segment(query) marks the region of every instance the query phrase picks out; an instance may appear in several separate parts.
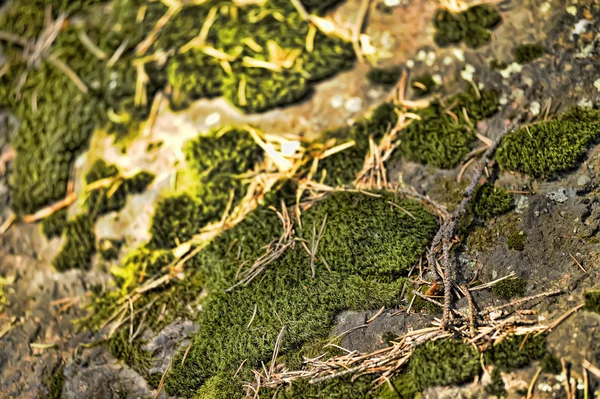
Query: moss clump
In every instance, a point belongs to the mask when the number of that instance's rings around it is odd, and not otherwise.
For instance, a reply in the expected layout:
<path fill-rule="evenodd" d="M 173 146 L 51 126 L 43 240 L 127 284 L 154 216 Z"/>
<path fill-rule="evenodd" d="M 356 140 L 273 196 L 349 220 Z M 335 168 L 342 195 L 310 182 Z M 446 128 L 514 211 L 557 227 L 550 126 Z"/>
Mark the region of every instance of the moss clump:
<path fill-rule="evenodd" d="M 600 136 L 600 110 L 576 108 L 550 121 L 537 123 L 526 128 L 520 129 L 507 135 L 497 150 L 496 159 L 503 169 L 525 173 L 537 178 L 550 179 L 557 177 L 561 172 L 565 172 L 576 168 L 591 145 L 597 142 Z"/>
<path fill-rule="evenodd" d="M 503 61 L 495 60 L 497 59 L 492 59 L 489 64 L 490 69 L 497 71 L 503 70 L 507 68 L 509 66 L 507 62 Z"/>
<path fill-rule="evenodd" d="M 498 11 L 489 5 L 477 5 L 457 14 L 454 14 L 447 10 L 443 9 L 438 10 L 434 18 L 434 25 L 436 29 L 434 40 L 440 47 L 444 47 L 462 42 L 471 48 L 478 48 L 491 42 L 491 34 L 490 30 L 498 25 L 502 19 Z"/>
<path fill-rule="evenodd" d="M 420 287 L 415 287 L 414 285 L 407 283 L 407 292 L 406 299 L 409 304 L 412 303 L 412 307 L 411 309 L 417 312 L 424 312 L 430 314 L 436 314 L 441 312 L 442 308 L 433 303 L 413 294 L 412 291 L 416 289 L 420 293 L 424 295 L 430 290 L 430 286 L 424 285 Z M 439 286 L 434 292 L 429 292 L 428 295 L 433 296 L 437 296 L 438 294 L 443 292 L 443 286 Z"/>
<path fill-rule="evenodd" d="M 584 294 L 585 304 L 584 308 L 585 310 L 595 312 L 600 314 L 600 290 L 596 290 L 594 291 L 589 291 Z"/>
<path fill-rule="evenodd" d="M 94 222 L 88 215 L 82 214 L 67 222 L 64 230 L 65 242 L 59 254 L 52 261 L 53 266 L 60 272 L 75 268 L 87 269 L 91 264 L 92 258 L 96 251 L 96 238 L 94 230 Z"/>
<path fill-rule="evenodd" d="M 343 399 L 374 399 L 380 397 L 378 392 L 374 392 L 372 384 L 373 377 L 363 376 L 354 380 L 352 377 L 342 377 L 336 378 L 317 384 L 310 384 L 308 379 L 301 379 L 279 390 L 275 397 L 277 399 L 281 399 L 312 398 L 316 399 L 320 398 Z"/>
<path fill-rule="evenodd" d="M 393 66 L 386 68 L 372 68 L 366 75 L 367 80 L 373 84 L 378 84 L 388 86 L 392 86 L 396 84 L 400 78 L 402 73 L 402 68 L 397 66 Z"/>
<path fill-rule="evenodd" d="M 60 366 L 57 370 L 56 369 L 48 379 L 46 383 L 46 392 L 40 396 L 43 399 L 58 399 L 62 398 L 62 394 L 64 383 L 65 383 L 64 366 Z"/>
<path fill-rule="evenodd" d="M 527 234 L 521 231 L 512 234 L 508 237 L 507 242 L 507 246 L 510 250 L 519 251 L 519 252 L 524 250 L 525 248 L 525 243 L 527 238 Z"/>
<path fill-rule="evenodd" d="M 491 383 L 485 387 L 485 391 L 489 394 L 499 398 L 506 397 L 507 393 L 504 382 L 502 379 L 500 368 L 494 367 L 491 373 Z"/>
<path fill-rule="evenodd" d="M 195 183 L 185 188 L 186 193 L 166 198 L 159 203 L 155 212 L 150 230 L 152 237 L 149 244 L 155 248 L 173 248 L 189 239 L 208 223 L 220 220 L 233 194 L 233 208 L 239 203 L 246 193 L 247 182 L 244 176 L 252 171 L 256 165 L 263 160 L 264 152 L 251 137 L 247 131 L 240 129 L 230 129 L 226 130 L 217 130 L 186 143 L 184 150 L 190 175 L 184 179 Z"/>
<path fill-rule="evenodd" d="M 231 375 L 224 373 L 218 373 L 210 378 L 198 391 L 194 398 L 195 399 L 215 399 L 226 398 L 237 399 L 243 397 L 242 388 L 242 382 L 238 379 L 232 379 Z"/>
<path fill-rule="evenodd" d="M 515 48 L 513 52 L 515 57 L 516 62 L 520 64 L 525 64 L 529 63 L 538 58 L 542 56 L 547 52 L 545 47 L 539 44 L 521 44 Z"/>
<path fill-rule="evenodd" d="M 482 219 L 487 220 L 505 213 L 511 209 L 513 201 L 512 196 L 507 190 L 495 186 L 491 184 L 485 184 L 478 187 L 474 195 L 474 199 L 472 202 L 472 209 L 477 216 Z"/>
<path fill-rule="evenodd" d="M 109 183 L 94 189 L 89 192 L 84 206 L 89 213 L 95 218 L 108 213 L 121 210 L 126 204 L 127 198 L 129 194 L 138 194 L 144 191 L 149 184 L 154 180 L 154 174 L 144 171 L 138 173 L 132 177 L 128 178 L 121 178 L 119 170 L 115 165 L 110 165 L 100 158 L 92 166 L 85 177 L 86 184 L 90 185 L 103 179 L 112 179 Z"/>
<path fill-rule="evenodd" d="M 101 239 L 98 244 L 98 252 L 100 256 L 101 256 L 103 260 L 108 261 L 114 260 L 118 258 L 119 252 L 122 245 L 122 241 L 115 240 L 111 239 Z"/>
<path fill-rule="evenodd" d="M 62 209 L 43 219 L 41 224 L 42 232 L 46 237 L 48 239 L 59 236 L 61 235 L 67 223 L 68 212 L 67 209 Z"/>
<path fill-rule="evenodd" d="M 133 344 L 129 342 L 129 332 L 127 329 L 123 329 L 114 333 L 111 338 L 107 342 L 107 348 L 114 357 L 122 360 L 136 371 L 144 375 L 151 365 L 153 360 L 151 355 L 140 348 L 141 344 L 138 340 Z"/>
<path fill-rule="evenodd" d="M 364 159 L 369 149 L 369 137 L 371 136 L 376 142 L 381 139 L 389 128 L 395 124 L 397 120 L 397 116 L 394 105 L 390 103 L 384 103 L 373 110 L 370 115 L 365 118 L 359 120 L 350 127 L 345 127 L 329 131 L 324 133 L 323 141 L 335 141 L 337 145 L 353 140 L 356 144 L 348 149 L 337 153 L 322 160 L 319 164 L 319 170 L 315 180 L 323 179 L 324 183 L 332 186 L 341 185 L 347 185 L 353 183 L 356 178 L 357 173 L 361 170 L 364 164 Z"/>
<path fill-rule="evenodd" d="M 517 277 L 518 278 L 505 279 L 496 284 L 492 286 L 491 290 L 493 294 L 497 296 L 508 300 L 519 297 L 523 297 L 525 295 L 525 291 L 527 284 L 527 280 Z"/>
<path fill-rule="evenodd" d="M 548 373 L 556 375 L 560 374 L 562 371 L 562 365 L 561 361 L 559 357 L 552 353 L 547 353 L 540 362 L 540 365 L 545 373 Z"/>
<path fill-rule="evenodd" d="M 424 74 L 413 79 L 411 83 L 412 90 L 417 97 L 422 97 L 428 95 L 432 93 L 437 89 L 438 85 L 430 74 Z"/>
<path fill-rule="evenodd" d="M 497 92 L 493 90 L 484 90 L 478 95 L 472 87 L 466 91 L 453 97 L 442 103 L 438 101 L 432 102 L 430 106 L 417 112 L 421 119 L 413 122 L 402 131 L 398 152 L 394 153 L 396 157 L 404 157 L 409 160 L 445 169 L 452 168 L 459 164 L 470 150 L 470 145 L 475 139 L 474 129 L 469 125 L 490 116 L 497 112 L 499 101 Z M 452 109 L 448 109 L 448 105 L 443 104 L 455 104 Z M 451 116 L 447 111 L 454 112 L 455 117 Z M 465 117 L 464 112 L 468 113 L 469 119 Z"/>
<path fill-rule="evenodd" d="M 228 293 L 224 291 L 234 284 L 239 265 L 245 262 L 251 263 L 264 253 L 264 245 L 280 235 L 280 225 L 274 212 L 262 209 L 257 210 L 234 228 L 223 233 L 207 248 L 190 261 L 189 268 L 200 273 L 209 294 L 197 319 L 200 329 L 183 365 L 176 359 L 166 381 L 165 388 L 173 395 L 191 395 L 212 377 L 220 372 L 233 372 L 242 361 L 247 359 L 246 365 L 240 373 L 241 378 L 247 378 L 249 370 L 270 359 L 275 341 L 284 324 L 286 326 L 281 351 L 283 355 L 307 342 L 327 336 L 333 317 L 340 310 L 373 308 L 396 301 L 404 280 L 398 278 L 408 270 L 425 248 L 436 228 L 434 218 L 417 203 L 404 200 L 399 204 L 413 214 L 416 220 L 388 204 L 390 197 L 378 198 L 348 193 L 336 193 L 302 213 L 302 228 L 298 228 L 296 233 L 300 238 L 311 239 L 313 223 L 318 228 L 327 214 L 327 222 L 319 248 L 319 259 L 316 265 L 316 278 L 311 275 L 310 258 L 300 245 L 289 249 L 277 261 L 271 264 L 250 285 L 237 287 Z M 250 328 L 247 327 L 256 305 L 256 315 Z M 231 249 L 233 245 L 242 247 L 236 251 Z"/>
<path fill-rule="evenodd" d="M 533 335 L 526 336 L 510 335 L 495 345 L 484 353 L 485 364 L 492 364 L 501 370 L 508 371 L 526 366 L 535 360 L 539 360 L 545 356 L 547 352 L 546 343 L 546 335 L 541 335 L 537 336 Z"/>

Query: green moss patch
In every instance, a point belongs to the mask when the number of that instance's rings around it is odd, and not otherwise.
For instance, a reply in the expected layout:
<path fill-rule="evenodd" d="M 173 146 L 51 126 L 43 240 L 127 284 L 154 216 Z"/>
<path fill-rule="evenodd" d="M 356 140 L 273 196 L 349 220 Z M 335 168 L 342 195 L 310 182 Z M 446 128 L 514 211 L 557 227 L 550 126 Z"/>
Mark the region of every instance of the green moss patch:
<path fill-rule="evenodd" d="M 507 246 L 510 250 L 517 251 L 523 251 L 525 247 L 525 243 L 527 238 L 527 234 L 521 231 L 512 234 L 508 237 L 507 242 Z"/>
<path fill-rule="evenodd" d="M 443 104 L 436 100 L 429 107 L 416 111 L 421 119 L 415 121 L 402 131 L 398 151 L 395 153 L 396 157 L 403 157 L 409 160 L 445 169 L 453 168 L 461 162 L 470 150 L 470 145 L 475 139 L 474 124 L 478 121 L 486 118 L 496 113 L 499 105 L 498 94 L 495 90 L 484 90 L 478 94 L 471 88 L 446 100 Z"/>
<path fill-rule="evenodd" d="M 485 184 L 478 187 L 474 195 L 473 206 L 473 210 L 477 216 L 485 220 L 501 215 L 507 212 L 512 208 L 513 202 L 512 195 L 505 189 L 489 184 Z"/>
<path fill-rule="evenodd" d="M 393 67 L 381 68 L 375 67 L 370 70 L 366 75 L 367 80 L 373 84 L 378 84 L 386 86 L 394 86 L 399 80 L 402 74 L 402 68 L 397 66 L 391 66 Z"/>
<path fill-rule="evenodd" d="M 490 30 L 494 28 L 500 23 L 502 19 L 498 11 L 489 5 L 477 5 L 457 14 L 455 14 L 445 9 L 438 10 L 434 18 L 434 25 L 436 29 L 434 40 L 440 47 L 444 47 L 462 42 L 471 48 L 478 48 L 491 42 L 491 34 Z"/>
<path fill-rule="evenodd" d="M 64 383 L 65 383 L 64 366 L 59 366 L 57 370 L 55 370 L 45 383 L 46 387 L 46 392 L 40 395 L 40 399 L 58 399 L 62 398 L 62 394 Z"/>
<path fill-rule="evenodd" d="M 274 343 L 282 327 L 286 326 L 282 347 L 283 354 L 307 341 L 326 336 L 336 313 L 348 309 L 366 309 L 393 303 L 402 288 L 403 280 L 397 278 L 405 274 L 425 248 L 436 228 L 434 218 L 418 204 L 410 201 L 402 201 L 401 205 L 411 212 L 418 222 L 388 204 L 389 198 L 377 198 L 347 193 L 337 193 L 302 214 L 302 229 L 296 232 L 301 238 L 310 239 L 313 225 L 320 226 L 327 214 L 327 222 L 320 245 L 315 279 L 311 276 L 310 257 L 301 246 L 291 249 L 247 286 L 240 286 L 229 292 L 224 291 L 235 283 L 235 275 L 242 261 L 252 262 L 264 252 L 263 245 L 278 235 L 279 225 L 274 212 L 256 211 L 243 222 L 216 239 L 213 244 L 194 259 L 192 268 L 205 274 L 205 287 L 209 292 L 198 320 L 201 327 L 183 365 L 176 359 L 165 385 L 170 394 L 189 395 L 191 387 L 199 387 L 220 371 L 234 371 L 245 358 L 249 367 L 260 367 L 260 362 L 267 362 L 272 354 Z M 237 242 L 241 243 L 241 252 L 227 249 Z M 256 305 L 256 314 L 250 329 L 247 327 Z"/>
<path fill-rule="evenodd" d="M 542 56 L 547 52 L 545 47 L 539 44 L 523 44 L 516 47 L 513 52 L 516 62 L 521 64 L 525 64 L 529 63 Z"/>
<path fill-rule="evenodd" d="M 591 145 L 597 142 L 600 136 L 600 110 L 575 108 L 553 120 L 539 123 L 514 131 L 506 136 L 497 151 L 496 158 L 502 168 L 511 171 L 522 172 L 537 178 L 548 179 L 556 178 L 559 174 L 576 168 Z"/>
<path fill-rule="evenodd" d="M 87 215 L 82 214 L 67 222 L 64 230 L 65 242 L 59 254 L 52 261 L 53 266 L 60 272 L 75 268 L 87 269 L 91 264 L 92 258 L 96 251 L 96 238 L 94 230 L 93 220 Z"/>
<path fill-rule="evenodd" d="M 43 219 L 41 224 L 42 232 L 48 239 L 55 237 L 59 237 L 62 233 L 67 223 L 68 213 L 67 209 L 62 209 Z"/>
<path fill-rule="evenodd" d="M 438 87 L 438 85 L 430 74 L 425 74 L 415 77 L 411 82 L 411 86 L 414 93 L 417 97 L 422 97 L 430 94 L 434 92 Z"/>
<path fill-rule="evenodd" d="M 509 300 L 518 297 L 522 297 L 525 295 L 525 291 L 527 284 L 527 280 L 517 277 L 503 280 L 496 284 L 492 286 L 491 290 L 493 294 L 499 297 Z"/>
<path fill-rule="evenodd" d="M 484 358 L 485 364 L 492 364 L 504 371 L 508 371 L 523 367 L 529 364 L 533 361 L 542 359 L 547 353 L 547 341 L 545 335 L 519 335 L 510 335 L 495 345 L 484 353 Z"/>
<path fill-rule="evenodd" d="M 594 291 L 589 291 L 584 294 L 585 304 L 584 308 L 585 310 L 595 312 L 600 314 L 600 290 L 596 290 Z"/>

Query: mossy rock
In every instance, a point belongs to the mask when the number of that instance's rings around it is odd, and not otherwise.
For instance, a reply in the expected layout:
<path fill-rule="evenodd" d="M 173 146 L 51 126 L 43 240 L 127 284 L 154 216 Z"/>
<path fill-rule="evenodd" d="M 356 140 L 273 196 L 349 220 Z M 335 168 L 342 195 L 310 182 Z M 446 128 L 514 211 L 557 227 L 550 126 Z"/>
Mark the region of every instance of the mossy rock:
<path fill-rule="evenodd" d="M 536 178 L 547 179 L 557 178 L 561 173 L 569 171 L 577 167 L 585 155 L 589 147 L 597 142 L 600 137 L 600 110 L 575 108 L 553 120 L 537 123 L 510 133 L 503 140 L 497 151 L 496 158 L 499 164 L 503 169 L 527 174 Z"/>
<path fill-rule="evenodd" d="M 521 64 L 525 64 L 529 63 L 542 56 L 547 52 L 545 46 L 538 44 L 523 44 L 516 47 L 513 52 L 514 53 L 515 61 Z"/>
<path fill-rule="evenodd" d="M 490 43 L 491 39 L 491 34 L 490 30 L 494 28 L 500 23 L 502 19 L 498 11 L 491 6 L 486 4 L 473 6 L 462 12 L 455 14 L 445 9 L 439 9 L 434 17 L 434 25 L 436 29 L 434 40 L 440 47 L 444 47 L 462 42 L 471 48 L 478 48 Z"/>
<path fill-rule="evenodd" d="M 216 239 L 213 244 L 189 262 L 191 270 L 197 270 L 204 275 L 205 287 L 209 292 L 198 320 L 201 327 L 183 365 L 176 359 L 164 385 L 170 394 L 190 395 L 218 373 L 232 371 L 246 358 L 248 362 L 240 375 L 248 374 L 248 368 L 260 366 L 260 361 L 267 362 L 272 354 L 274 342 L 282 327 L 282 322 L 286 326 L 281 353 L 283 355 L 307 342 L 327 335 L 335 314 L 341 310 L 375 308 L 396 301 L 404 281 L 398 277 L 405 274 L 425 248 L 436 228 L 434 218 L 417 203 L 403 200 L 400 205 L 410 211 L 416 220 L 387 203 L 393 198 L 378 198 L 348 193 L 336 193 L 302 214 L 302 228 L 297 231 L 298 236 L 310 240 L 314 224 L 318 230 L 327 214 L 327 222 L 319 248 L 315 278 L 311 274 L 310 257 L 302 247 L 298 246 L 287 251 L 247 286 L 239 286 L 228 292 L 223 291 L 235 284 L 235 276 L 241 262 L 254 262 L 264 251 L 264 245 L 279 235 L 280 223 L 273 212 L 259 209 L 242 222 Z M 256 314 L 250 329 L 246 327 L 256 307 Z M 232 245 L 241 245 L 240 250 L 231 250 Z"/>

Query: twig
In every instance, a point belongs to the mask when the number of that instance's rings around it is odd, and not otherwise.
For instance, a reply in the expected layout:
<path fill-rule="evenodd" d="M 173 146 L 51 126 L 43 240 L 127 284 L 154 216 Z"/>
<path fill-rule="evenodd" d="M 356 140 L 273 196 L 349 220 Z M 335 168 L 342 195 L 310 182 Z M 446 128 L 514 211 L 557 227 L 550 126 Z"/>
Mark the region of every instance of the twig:
<path fill-rule="evenodd" d="M 370 4 L 370 0 L 361 0 L 360 7 L 357 13 L 357 17 L 354 25 L 352 29 L 352 43 L 356 53 L 357 58 L 361 64 L 364 62 L 364 57 L 362 53 L 361 47 L 359 42 L 360 36 Z"/>
<path fill-rule="evenodd" d="M 61 209 L 67 207 L 76 201 L 77 195 L 75 192 L 71 192 L 64 198 L 48 206 L 37 211 L 36 213 L 24 216 L 22 220 L 26 223 L 31 223 L 36 222 L 49 216 Z"/>
<path fill-rule="evenodd" d="M 542 370 L 541 366 L 540 368 L 539 366 L 529 386 L 526 399 L 532 399 L 533 397 L 533 393 L 535 384 Z"/>
<path fill-rule="evenodd" d="M 16 213 L 13 212 L 2 224 L 0 227 L 0 236 L 4 234 L 7 231 L 17 218 L 17 217 Z"/>
<path fill-rule="evenodd" d="M 584 359 L 582 363 L 582 366 L 596 377 L 600 379 L 600 368 L 599 368 L 595 366 L 591 363 L 585 359 Z"/>
<path fill-rule="evenodd" d="M 554 296 L 562 293 L 562 290 L 554 290 L 534 295 L 527 297 L 521 298 L 506 304 L 490 308 L 485 309 L 478 314 L 485 315 L 502 310 L 506 308 L 512 307 L 516 307 L 527 302 L 544 297 Z"/>
<path fill-rule="evenodd" d="M 269 370 L 269 376 L 274 374 L 275 367 L 281 344 L 281 342 L 283 338 L 286 327 L 285 325 L 284 325 L 279 333 L 276 341 L 272 359 Z"/>
<path fill-rule="evenodd" d="M 511 273 L 507 275 L 487 283 L 475 286 L 476 287 L 469 288 L 469 291 L 472 292 L 481 290 L 489 288 L 504 280 L 509 279 L 515 277 L 515 273 L 511 271 Z"/>
<path fill-rule="evenodd" d="M 547 331 L 551 331 L 561 323 L 577 311 L 585 306 L 585 303 L 583 303 L 566 312 L 543 330 L 537 333 L 536 336 L 538 336 L 543 333 Z"/>
<path fill-rule="evenodd" d="M 66 64 L 61 61 L 54 55 L 50 53 L 46 58 L 49 63 L 57 68 L 63 72 L 77 87 L 82 93 L 87 94 L 89 90 L 85 84 L 73 70 Z"/>
<path fill-rule="evenodd" d="M 310 20 L 310 15 L 307 11 L 303 4 L 298 0 L 290 0 L 292 4 L 296 9 L 303 20 L 307 21 Z"/>
<path fill-rule="evenodd" d="M 580 262 L 570 253 L 569 254 L 569 255 L 573 260 L 578 267 L 585 273 L 587 273 L 586 269 L 582 266 Z"/>
<path fill-rule="evenodd" d="M 366 324 L 369 324 L 379 317 L 384 311 L 385 310 L 385 306 L 383 306 L 375 315 L 368 320 L 367 319 Z"/>
<path fill-rule="evenodd" d="M 248 330 L 252 324 L 254 320 L 257 313 L 257 304 L 255 304 L 254 308 L 253 313 L 249 322 L 246 327 Z"/>
<path fill-rule="evenodd" d="M 475 335 L 476 327 L 476 320 L 477 310 L 471 294 L 468 288 L 468 284 L 463 284 L 463 290 L 467 298 L 469 309 L 469 321 L 470 337 L 473 337 Z"/>
<path fill-rule="evenodd" d="M 166 377 L 167 374 L 172 364 L 173 358 L 172 356 L 162 376 L 155 394 L 154 398 L 157 399 L 160 397 L 160 394 L 163 388 Z"/>
<path fill-rule="evenodd" d="M 124 39 L 123 41 L 115 51 L 108 61 L 106 65 L 109 69 L 113 67 L 118 61 L 126 49 L 128 44 L 128 39 Z"/>

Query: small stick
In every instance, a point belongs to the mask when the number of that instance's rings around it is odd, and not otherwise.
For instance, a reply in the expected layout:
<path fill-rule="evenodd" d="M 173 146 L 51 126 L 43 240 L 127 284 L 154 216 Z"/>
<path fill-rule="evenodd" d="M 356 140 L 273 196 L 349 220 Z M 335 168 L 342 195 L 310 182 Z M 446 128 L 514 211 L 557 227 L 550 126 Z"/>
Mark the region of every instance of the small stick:
<path fill-rule="evenodd" d="M 310 20 L 310 15 L 307 11 L 303 4 L 298 0 L 291 0 L 292 5 L 294 6 L 303 20 L 306 21 Z"/>
<path fill-rule="evenodd" d="M 173 358 L 174 357 L 172 357 L 169 362 L 169 363 L 164 372 L 162 376 L 158 387 L 155 394 L 154 399 L 158 399 L 163 388 L 166 377 L 167 374 L 172 364 Z"/>
<path fill-rule="evenodd" d="M 257 313 L 257 304 L 255 304 L 253 313 L 249 322 L 246 327 L 247 329 L 250 328 L 251 325 L 254 320 L 255 317 Z"/>
<path fill-rule="evenodd" d="M 584 399 L 589 399 L 589 382 L 588 377 L 587 370 L 584 366 L 583 368 L 583 372 L 584 388 Z"/>
<path fill-rule="evenodd" d="M 562 290 L 554 290 L 546 292 L 527 297 L 521 298 L 506 304 L 490 308 L 484 309 L 479 315 L 485 315 L 510 307 L 515 307 L 527 302 L 544 297 L 554 296 L 562 293 Z"/>
<path fill-rule="evenodd" d="M 582 266 L 580 262 L 570 253 L 569 254 L 569 255 L 574 261 L 577 266 L 585 273 L 587 273 L 586 269 Z"/>
<path fill-rule="evenodd" d="M 54 55 L 50 54 L 46 58 L 49 63 L 57 68 L 64 73 L 67 77 L 71 79 L 72 81 L 82 93 L 87 94 L 89 90 L 85 84 L 73 70 L 66 64 L 61 61 Z"/>
<path fill-rule="evenodd" d="M 463 284 L 462 288 L 467 298 L 469 309 L 469 323 L 470 335 L 471 339 L 474 335 L 475 337 L 476 325 L 476 321 L 475 317 L 477 313 L 476 307 L 471 294 L 469 290 L 468 291 L 468 286 L 467 284 Z"/>
<path fill-rule="evenodd" d="M 286 328 L 285 324 L 279 333 L 276 341 L 274 350 L 271 363 L 269 370 L 269 379 L 274 372 L 276 361 L 280 348 L 281 343 Z"/>
<path fill-rule="evenodd" d="M 542 330 L 535 335 L 536 337 L 543 333 L 547 331 L 551 331 L 561 323 L 577 311 L 585 306 L 585 303 L 583 303 L 573 308 L 565 313 L 552 323 L 543 330 Z"/>
<path fill-rule="evenodd" d="M 533 397 L 533 393 L 535 384 L 542 370 L 542 368 L 540 367 L 538 367 L 537 371 L 532 380 L 529 386 L 527 394 L 527 399 L 532 399 Z"/>
<path fill-rule="evenodd" d="M 367 319 L 366 324 L 369 324 L 379 317 L 384 311 L 385 310 L 385 306 L 383 306 L 375 315 L 368 320 Z"/>
<path fill-rule="evenodd" d="M 564 384 L 567 396 L 568 399 L 572 399 L 570 398 L 572 397 L 570 388 L 568 371 L 566 366 L 566 362 L 563 357 L 562 359 L 561 357 L 561 364 L 563 372 L 565 377 Z"/>
<path fill-rule="evenodd" d="M 184 363 L 191 348 L 193 343 L 193 340 L 188 346 L 186 349 L 182 358 L 181 365 L 183 366 Z"/>
<path fill-rule="evenodd" d="M 582 363 L 583 367 L 597 378 L 599 378 L 600 380 L 600 368 L 599 368 L 595 366 L 585 359 L 584 359 Z"/>

